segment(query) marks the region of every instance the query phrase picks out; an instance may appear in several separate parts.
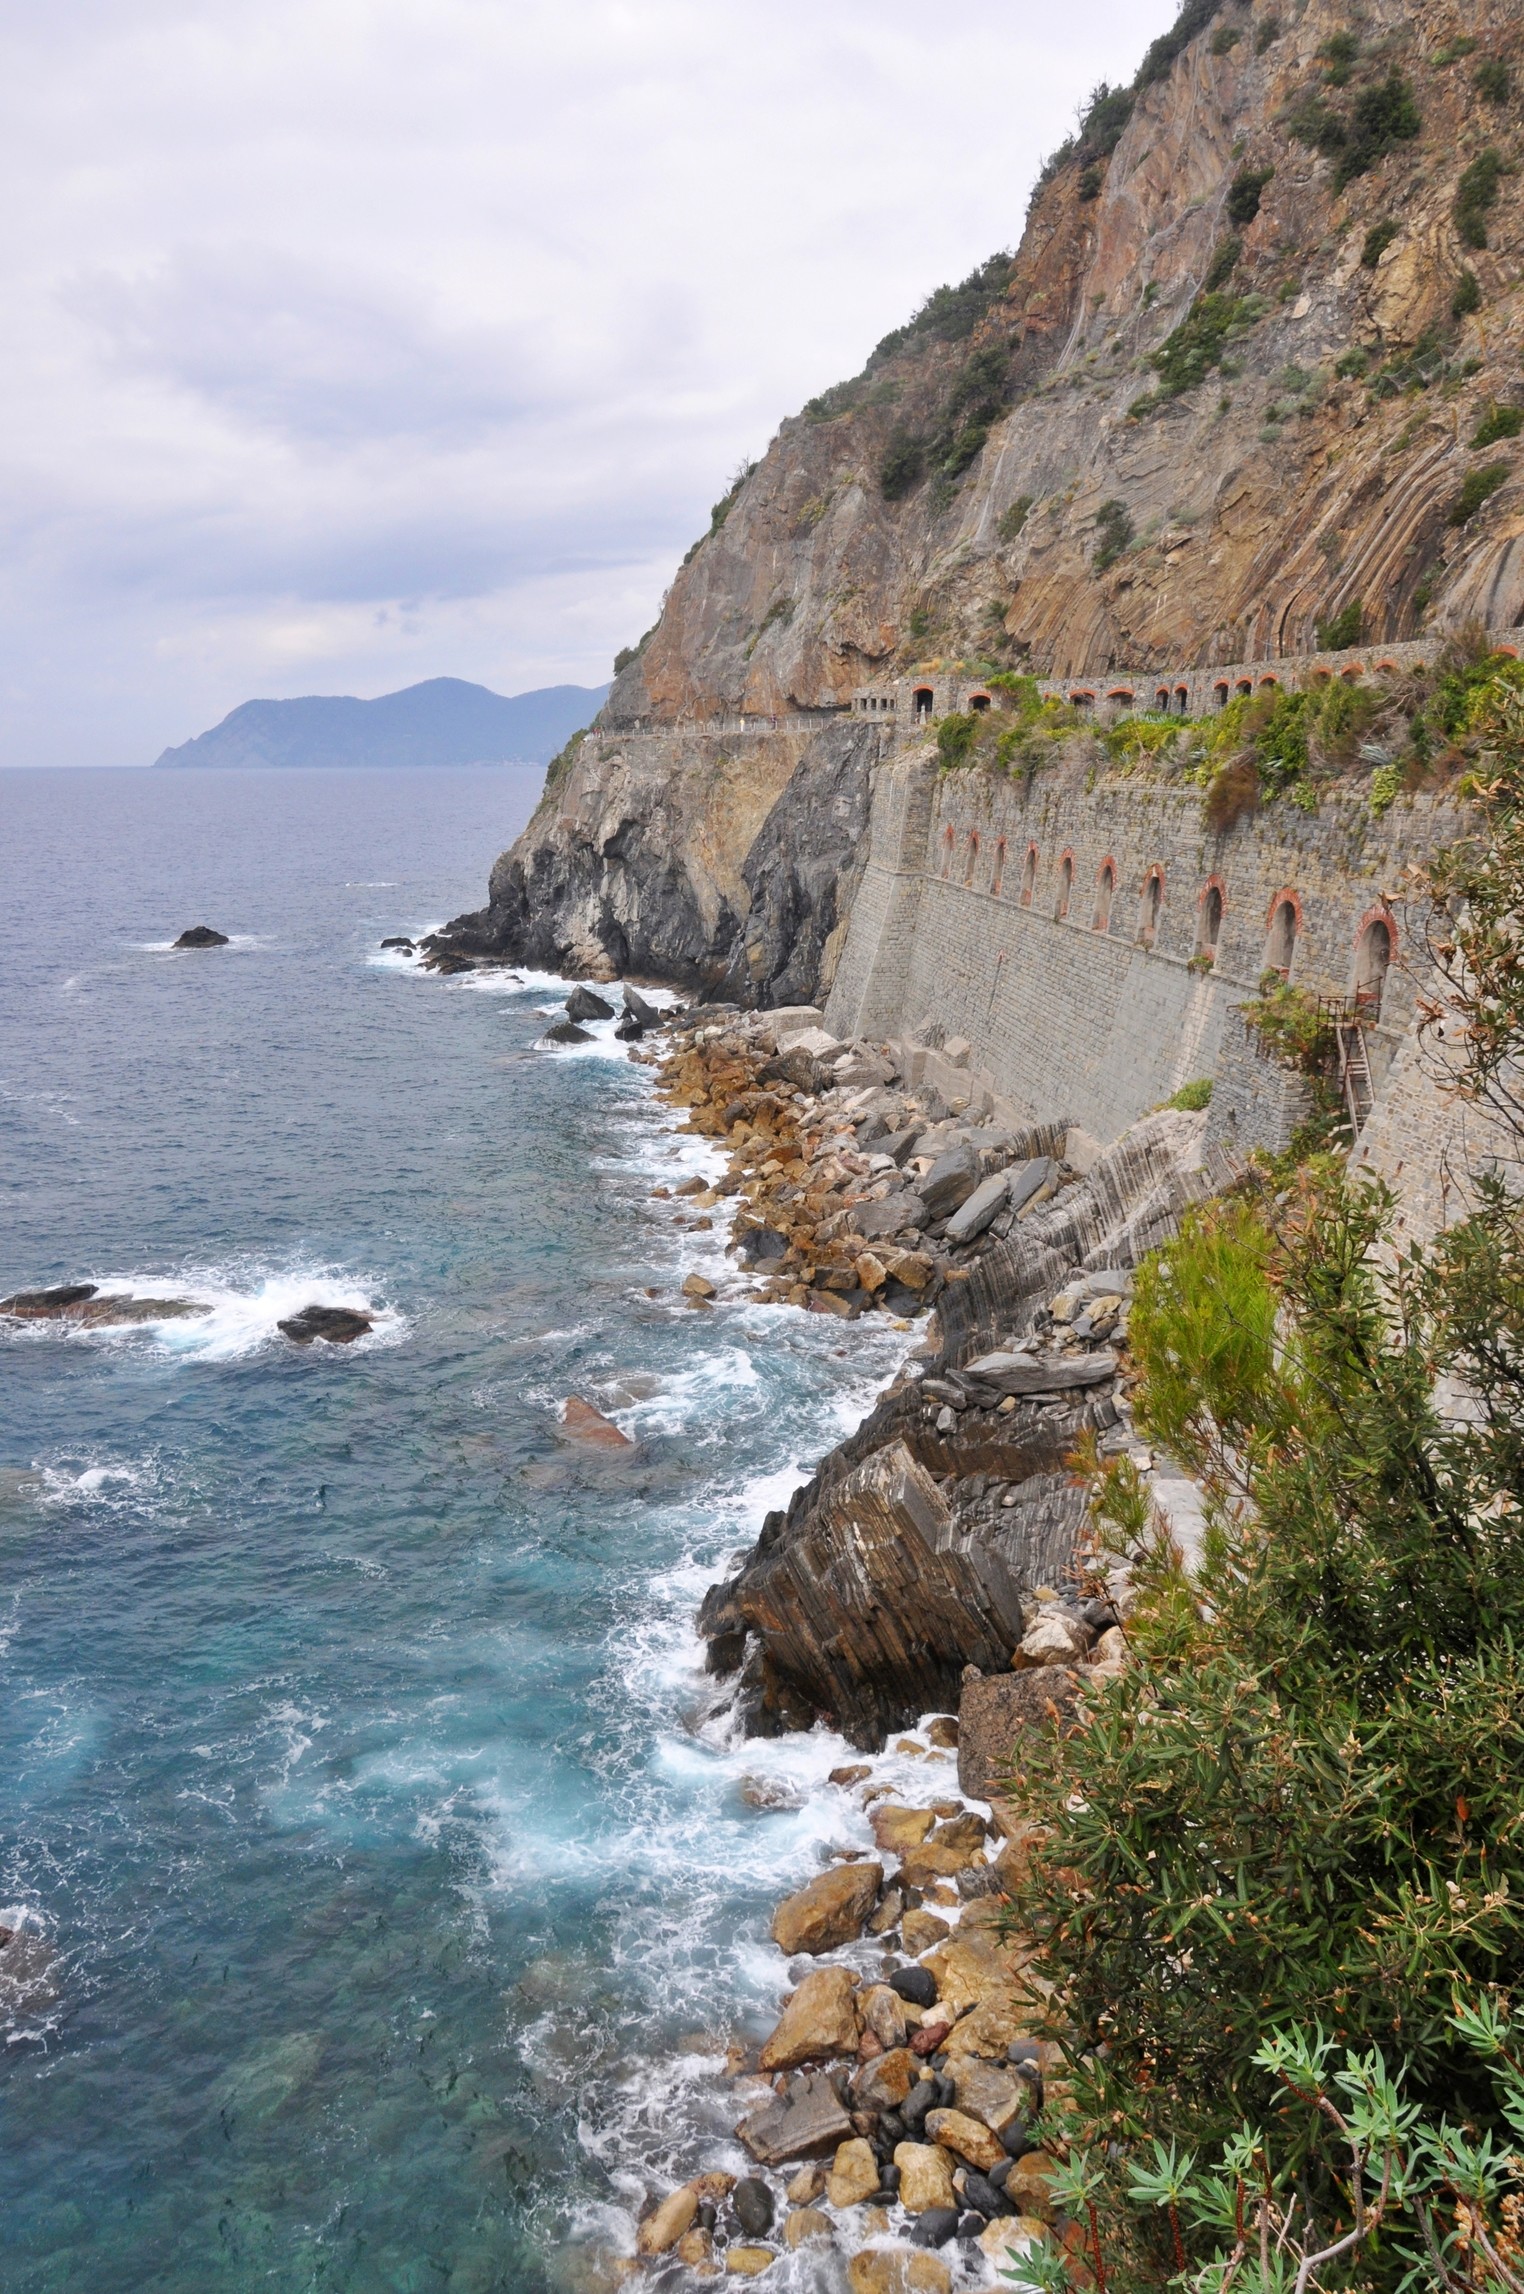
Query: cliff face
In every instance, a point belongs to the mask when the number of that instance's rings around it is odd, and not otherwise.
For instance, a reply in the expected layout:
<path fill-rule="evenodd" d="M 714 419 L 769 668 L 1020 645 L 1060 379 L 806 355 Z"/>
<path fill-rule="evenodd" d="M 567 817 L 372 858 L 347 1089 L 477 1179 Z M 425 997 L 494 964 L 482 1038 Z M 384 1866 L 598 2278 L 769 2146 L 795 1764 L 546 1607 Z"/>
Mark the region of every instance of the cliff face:
<path fill-rule="evenodd" d="M 489 908 L 455 927 L 462 947 L 588 969 L 662 972 L 764 1002 L 827 992 L 854 881 L 873 732 L 835 720 L 855 687 L 924 662 L 963 660 L 1064 676 L 1271 657 L 1312 649 L 1319 626 L 1356 612 L 1372 641 L 1475 620 L 1509 627 L 1524 617 L 1524 489 L 1506 416 L 1489 442 L 1483 420 L 1518 396 L 1524 316 L 1517 290 L 1524 184 L 1516 13 L 1508 6 L 1369 0 L 1356 17 L 1331 0 L 1285 10 L 1190 0 L 1181 52 L 1127 101 L 1102 103 L 1039 192 L 1017 255 L 938 295 L 849 382 L 789 421 L 678 574 L 657 628 L 618 678 L 596 728 L 494 876 Z M 1464 522 L 1453 522 L 1464 485 L 1487 471 L 1492 490 Z"/>

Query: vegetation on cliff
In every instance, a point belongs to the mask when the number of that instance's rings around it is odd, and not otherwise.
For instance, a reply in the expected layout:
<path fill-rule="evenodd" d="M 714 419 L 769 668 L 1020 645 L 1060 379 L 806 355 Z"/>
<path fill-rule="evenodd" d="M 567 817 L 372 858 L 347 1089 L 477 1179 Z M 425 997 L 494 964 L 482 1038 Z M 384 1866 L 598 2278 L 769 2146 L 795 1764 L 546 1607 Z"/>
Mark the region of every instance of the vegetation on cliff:
<path fill-rule="evenodd" d="M 1389 1195 L 1324 1156 L 1197 1213 L 1141 1273 L 1131 1320 L 1139 1430 L 1181 1462 L 1204 1491 L 1208 1529 L 1199 1563 L 1188 1573 L 1127 1461 L 1091 1459 L 1099 1548 L 1133 1568 L 1132 1668 L 1092 1697 L 1089 1725 L 1026 1756 L 1014 1787 L 1047 1831 L 1018 1912 L 1056 1989 L 1076 2070 L 1073 2113 L 1053 2141 L 1089 2158 L 1108 2282 L 1220 2284 L 1238 2233 L 1221 2197 L 1247 2170 L 1250 2198 L 1351 2230 L 1349 2141 L 1322 2103 L 1376 2091 L 1371 2049 L 1405 2096 L 1399 2153 L 1412 2170 L 1390 2190 L 1386 2229 L 1321 2264 L 1318 2284 L 1397 2284 L 1412 2267 L 1429 2282 L 1506 2283 L 1471 2232 L 1514 2238 L 1518 2093 L 1491 2074 L 1518 2057 L 1506 2020 L 1524 1963 L 1524 1285 L 1524 1200 L 1501 1174 L 1476 1177 L 1473 1211 L 1426 1249 L 1398 1247 Z M 1436 1021 L 1460 1047 L 1453 1087 L 1524 1131 L 1516 1084 L 1524 1037 L 1515 940 L 1524 901 L 1524 700 L 1516 680 L 1458 672 L 1465 728 L 1485 743 L 1484 831 L 1440 858 L 1429 876 L 1436 954 L 1456 1000 Z M 1205 2146 L 1238 2167 L 1207 2186 L 1184 2154 Z M 1234 2266 L 1256 2285 L 1290 2284 L 1273 2254 Z M 1445 2268 L 1424 2248 L 1415 2200 L 1426 2188 Z M 1457 2123 L 1415 2150 L 1419 2113 Z"/>

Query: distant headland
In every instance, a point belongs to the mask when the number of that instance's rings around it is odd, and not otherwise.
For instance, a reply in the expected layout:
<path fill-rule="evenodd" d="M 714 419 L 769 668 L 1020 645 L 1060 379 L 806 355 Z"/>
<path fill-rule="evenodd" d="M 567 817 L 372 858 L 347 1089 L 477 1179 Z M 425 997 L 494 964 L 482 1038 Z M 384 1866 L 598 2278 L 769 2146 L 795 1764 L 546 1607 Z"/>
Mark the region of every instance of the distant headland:
<path fill-rule="evenodd" d="M 372 700 L 322 696 L 245 702 L 204 734 L 162 752 L 156 767 L 188 768 L 359 766 L 405 767 L 517 762 L 544 764 L 596 715 L 610 688 L 563 684 L 506 697 L 469 682 L 442 676 Z"/>

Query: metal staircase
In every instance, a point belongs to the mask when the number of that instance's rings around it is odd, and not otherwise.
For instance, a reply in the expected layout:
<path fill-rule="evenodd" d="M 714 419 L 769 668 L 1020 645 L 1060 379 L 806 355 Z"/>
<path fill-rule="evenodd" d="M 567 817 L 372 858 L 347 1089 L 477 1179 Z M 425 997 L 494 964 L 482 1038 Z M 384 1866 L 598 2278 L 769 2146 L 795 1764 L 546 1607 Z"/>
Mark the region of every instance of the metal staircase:
<path fill-rule="evenodd" d="M 1364 1022 L 1360 1015 L 1338 1018 L 1335 1023 L 1340 1079 L 1351 1123 L 1353 1139 L 1357 1140 L 1372 1110 L 1374 1094 Z"/>

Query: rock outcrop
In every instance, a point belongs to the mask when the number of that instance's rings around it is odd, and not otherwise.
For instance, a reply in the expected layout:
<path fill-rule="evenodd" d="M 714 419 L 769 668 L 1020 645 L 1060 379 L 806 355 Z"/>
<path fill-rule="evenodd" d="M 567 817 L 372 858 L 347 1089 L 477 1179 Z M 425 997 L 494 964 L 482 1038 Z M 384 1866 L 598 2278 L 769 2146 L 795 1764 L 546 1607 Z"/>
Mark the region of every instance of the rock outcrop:
<path fill-rule="evenodd" d="M 1305 654 L 1332 624 L 1382 642 L 1478 620 L 1508 628 L 1524 614 L 1524 484 L 1512 439 L 1524 313 L 1516 292 L 1524 178 L 1508 51 L 1516 20 L 1500 0 L 1371 0 L 1354 26 L 1335 0 L 1252 16 L 1240 0 L 1189 0 L 1174 33 L 1152 50 L 1131 92 L 1104 95 L 1040 183 L 1019 250 L 931 300 L 875 351 L 863 373 L 790 418 L 679 571 L 657 626 L 623 669 L 592 732 L 557 760 L 535 819 L 494 871 L 488 906 L 444 935 L 458 956 L 516 957 L 592 975 L 639 969 L 763 1004 L 824 996 L 856 884 L 877 727 L 841 713 L 858 688 L 916 668 L 1020 668 L 1065 677 Z"/>

